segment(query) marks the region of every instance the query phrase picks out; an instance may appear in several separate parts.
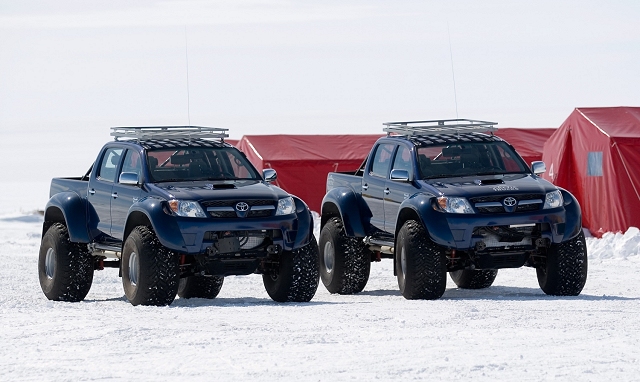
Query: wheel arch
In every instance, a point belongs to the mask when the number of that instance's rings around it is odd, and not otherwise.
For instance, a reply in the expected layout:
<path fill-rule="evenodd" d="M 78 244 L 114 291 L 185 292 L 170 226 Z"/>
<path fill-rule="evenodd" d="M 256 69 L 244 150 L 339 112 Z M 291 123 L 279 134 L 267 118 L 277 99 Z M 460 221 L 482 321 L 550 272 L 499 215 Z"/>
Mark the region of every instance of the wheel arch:
<path fill-rule="evenodd" d="M 45 208 L 42 237 L 50 227 L 55 223 L 60 223 L 66 226 L 69 233 L 69 238 L 71 242 L 88 243 L 91 241 L 88 228 L 86 201 L 75 193 L 71 192 L 62 192 L 55 195 L 50 199 Z"/>
<path fill-rule="evenodd" d="M 372 215 L 365 203 L 362 199 L 361 195 L 358 195 L 352 190 L 345 187 L 339 187 L 331 190 L 323 197 L 321 212 L 321 229 L 331 217 L 340 217 L 343 223 L 346 234 L 349 236 L 363 237 L 367 235 L 368 221 Z"/>

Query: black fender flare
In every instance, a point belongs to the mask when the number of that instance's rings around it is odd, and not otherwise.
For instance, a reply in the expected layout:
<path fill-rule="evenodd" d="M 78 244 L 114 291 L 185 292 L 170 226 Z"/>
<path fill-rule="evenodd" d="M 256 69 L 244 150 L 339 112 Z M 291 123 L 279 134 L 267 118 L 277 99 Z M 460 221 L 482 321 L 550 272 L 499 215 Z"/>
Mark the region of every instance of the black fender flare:
<path fill-rule="evenodd" d="M 370 219 L 372 216 L 371 212 L 361 196 L 350 189 L 346 187 L 338 187 L 329 191 L 323 198 L 321 212 L 322 212 L 321 227 L 333 216 L 339 215 L 343 223 L 347 237 L 363 237 L 367 236 Z"/>
<path fill-rule="evenodd" d="M 414 219 L 417 217 L 425 229 L 432 241 L 440 245 L 448 247 L 455 246 L 455 242 L 447 220 L 445 214 L 434 209 L 435 197 L 432 195 L 416 194 L 403 202 L 400 206 L 397 220 L 395 238 L 399 230 L 406 220 Z"/>
<path fill-rule="evenodd" d="M 70 241 L 80 243 L 87 243 L 91 242 L 91 238 L 88 227 L 87 210 L 87 201 L 74 192 L 68 191 L 58 193 L 52 196 L 45 208 L 43 228 L 43 236 L 53 222 L 57 222 L 64 223 L 68 229 Z"/>
<path fill-rule="evenodd" d="M 564 201 L 565 217 L 565 225 L 563 241 L 569 240 L 577 236 L 582 231 L 582 214 L 580 205 L 577 199 L 568 191 L 562 188 L 558 187 L 562 195 Z"/>
<path fill-rule="evenodd" d="M 158 239 L 163 246 L 174 251 L 186 251 L 187 249 L 180 228 L 176 222 L 175 217 L 169 213 L 169 208 L 165 200 L 153 197 L 148 197 L 140 200 L 132 205 L 129 210 L 125 227 L 123 238 L 123 243 L 125 242 L 129 233 L 138 225 L 151 225 Z"/>
<path fill-rule="evenodd" d="M 296 207 L 297 225 L 297 233 L 294 242 L 294 249 L 300 248 L 306 245 L 310 242 L 313 235 L 314 223 L 312 214 L 305 202 L 301 199 L 292 195 Z"/>

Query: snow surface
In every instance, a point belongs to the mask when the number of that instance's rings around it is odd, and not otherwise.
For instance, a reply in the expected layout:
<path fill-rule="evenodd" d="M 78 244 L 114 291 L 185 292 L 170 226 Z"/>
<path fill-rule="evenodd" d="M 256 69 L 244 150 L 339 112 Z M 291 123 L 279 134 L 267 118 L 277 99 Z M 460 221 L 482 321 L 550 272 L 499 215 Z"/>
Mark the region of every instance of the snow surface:
<path fill-rule="evenodd" d="M 6 263 L 0 270 L 0 380 L 79 380 L 96 379 L 119 380 L 284 380 L 288 381 L 401 380 L 547 381 L 552 380 L 583 381 L 637 381 L 640 377 L 640 231 L 633 227 L 624 234 L 606 234 L 602 239 L 588 238 L 590 276 L 580 297 L 548 297 L 538 288 L 535 270 L 528 268 L 501 270 L 493 286 L 484 290 L 459 290 L 450 280 L 444 296 L 436 301 L 409 301 L 400 296 L 390 260 L 372 264 L 370 281 L 362 293 L 350 296 L 330 295 L 321 284 L 311 303 L 274 303 L 265 292 L 259 275 L 227 277 L 218 299 L 177 299 L 170 307 L 133 307 L 125 299 L 117 269 L 96 272 L 92 289 L 83 303 L 48 302 L 38 285 L 37 264 L 42 216 L 15 212 L 0 216 L 0 252 Z"/>

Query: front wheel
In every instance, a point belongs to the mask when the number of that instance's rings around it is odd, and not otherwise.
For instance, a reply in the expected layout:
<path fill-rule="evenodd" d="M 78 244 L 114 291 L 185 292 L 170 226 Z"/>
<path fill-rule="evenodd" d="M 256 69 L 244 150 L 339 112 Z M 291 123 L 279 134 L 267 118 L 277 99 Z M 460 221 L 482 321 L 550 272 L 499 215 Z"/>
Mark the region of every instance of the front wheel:
<path fill-rule="evenodd" d="M 587 251 L 584 233 L 580 232 L 577 236 L 570 240 L 557 244 L 552 244 L 547 253 L 546 263 L 541 267 L 536 269 L 539 285 L 544 292 L 549 295 L 564 296 L 576 296 L 580 294 L 586 282 L 588 266 L 587 255 Z"/>
<path fill-rule="evenodd" d="M 311 300 L 315 294 L 319 281 L 318 252 L 318 246 L 314 236 L 307 245 L 292 251 L 285 251 L 281 254 L 279 264 L 277 269 L 266 272 L 263 276 L 263 281 L 266 291 L 273 300 L 279 302 L 307 302 Z"/>
<path fill-rule="evenodd" d="M 73 302 L 83 301 L 91 288 L 94 271 L 93 259 L 87 248 L 86 244 L 74 243 L 70 241 L 67 227 L 59 223 L 54 223 L 43 236 L 39 252 L 38 269 L 40 285 L 46 297 L 51 300 Z"/>
<path fill-rule="evenodd" d="M 459 288 L 466 289 L 482 289 L 490 287 L 493 283 L 497 275 L 498 271 L 496 270 L 457 270 L 449 273 L 450 277 Z"/>
<path fill-rule="evenodd" d="M 194 298 L 214 299 L 219 293 L 222 287 L 225 278 L 221 276 L 202 276 L 198 275 L 196 276 L 191 276 L 180 279 L 178 290 L 178 296 L 185 299 Z"/>
<path fill-rule="evenodd" d="M 179 283 L 179 257 L 161 245 L 153 231 L 145 226 L 137 226 L 125 241 L 121 262 L 122 266 L 122 279 L 125 295 L 132 305 L 147 305 L 162 306 L 171 304 L 175 298 Z"/>
<path fill-rule="evenodd" d="M 361 239 L 346 236 L 342 221 L 338 218 L 332 218 L 326 223 L 321 232 L 319 242 L 319 252 L 320 274 L 323 283 L 330 293 L 347 294 L 360 293 L 366 285 L 370 274 L 371 260 L 371 254 L 366 248 Z"/>
<path fill-rule="evenodd" d="M 399 231 L 396 243 L 396 266 L 398 283 L 400 291 L 406 299 L 438 299 L 443 295 L 446 288 L 446 257 L 443 250 L 435 243 L 431 241 L 422 225 L 416 221 L 410 220 L 405 223 Z"/>

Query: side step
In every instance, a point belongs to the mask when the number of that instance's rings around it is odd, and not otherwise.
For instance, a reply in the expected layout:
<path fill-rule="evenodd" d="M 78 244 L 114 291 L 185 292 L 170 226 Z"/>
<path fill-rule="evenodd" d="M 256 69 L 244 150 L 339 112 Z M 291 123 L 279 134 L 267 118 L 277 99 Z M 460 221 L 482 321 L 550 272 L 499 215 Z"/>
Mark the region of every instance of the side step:
<path fill-rule="evenodd" d="M 395 242 L 382 239 L 378 239 L 369 237 L 365 237 L 364 242 L 368 245 L 370 250 L 374 251 L 378 251 L 382 253 L 387 254 L 394 255 L 394 250 Z"/>
<path fill-rule="evenodd" d="M 109 258 L 120 258 L 121 256 L 122 248 L 114 243 L 91 243 L 87 245 L 93 256 L 103 256 Z"/>

